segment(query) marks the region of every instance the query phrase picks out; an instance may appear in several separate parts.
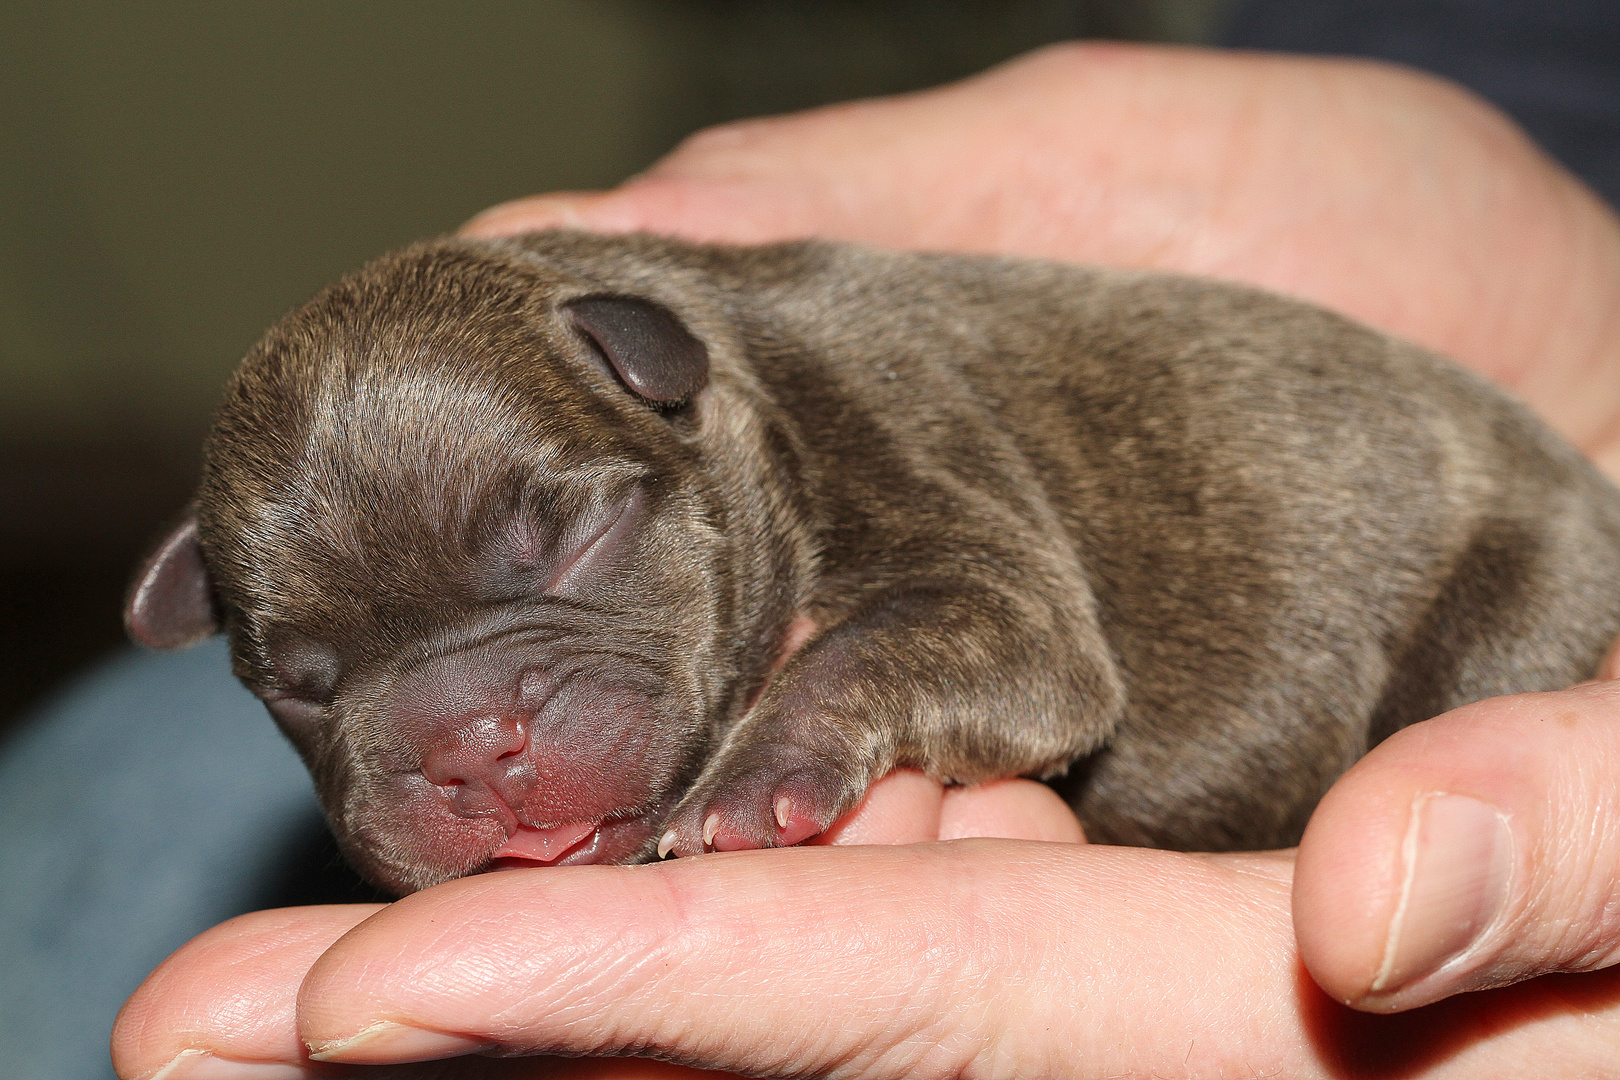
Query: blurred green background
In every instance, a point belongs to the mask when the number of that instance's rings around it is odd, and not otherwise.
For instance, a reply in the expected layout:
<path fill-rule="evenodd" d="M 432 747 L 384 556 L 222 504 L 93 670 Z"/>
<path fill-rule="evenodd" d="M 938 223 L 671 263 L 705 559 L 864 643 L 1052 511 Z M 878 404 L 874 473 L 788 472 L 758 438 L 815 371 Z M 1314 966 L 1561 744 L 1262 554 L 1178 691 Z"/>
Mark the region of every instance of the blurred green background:
<path fill-rule="evenodd" d="M 647 165 L 690 131 L 718 121 L 936 85 L 1051 41 L 1085 36 L 1198 42 L 1215 32 L 1222 0 L 487 0 L 481 3 L 383 2 L 221 4 L 176 0 L 5 5 L 0 13 L 0 597 L 0 724 L 51 684 L 120 640 L 118 614 L 124 582 L 143 546 L 188 497 L 200 439 L 219 387 L 240 354 L 270 322 L 331 278 L 400 243 L 451 229 L 488 204 L 540 190 L 609 186 Z"/>

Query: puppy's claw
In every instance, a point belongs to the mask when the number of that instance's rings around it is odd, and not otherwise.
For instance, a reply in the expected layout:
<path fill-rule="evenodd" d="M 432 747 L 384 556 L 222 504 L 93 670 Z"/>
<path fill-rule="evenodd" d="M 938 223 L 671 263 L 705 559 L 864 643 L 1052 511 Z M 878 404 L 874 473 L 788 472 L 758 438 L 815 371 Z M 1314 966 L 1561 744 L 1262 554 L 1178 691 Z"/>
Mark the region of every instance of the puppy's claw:
<path fill-rule="evenodd" d="M 673 828 L 664 833 L 659 842 L 657 849 L 657 856 L 660 861 L 668 858 L 677 841 L 677 833 Z"/>
<path fill-rule="evenodd" d="M 818 835 L 831 825 L 863 792 L 827 758 L 792 744 L 776 743 L 757 748 L 728 769 L 723 762 L 674 814 L 668 825 L 682 838 L 676 845 L 680 855 L 702 851 L 725 851 L 792 846 Z"/>

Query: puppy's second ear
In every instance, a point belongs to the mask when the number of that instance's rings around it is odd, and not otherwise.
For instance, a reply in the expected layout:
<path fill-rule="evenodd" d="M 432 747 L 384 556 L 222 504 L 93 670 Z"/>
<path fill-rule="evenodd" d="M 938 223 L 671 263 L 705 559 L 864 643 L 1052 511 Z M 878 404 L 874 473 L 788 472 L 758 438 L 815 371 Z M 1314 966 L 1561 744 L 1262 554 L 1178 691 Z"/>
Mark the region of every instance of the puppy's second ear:
<path fill-rule="evenodd" d="M 675 315 L 660 305 L 631 296 L 596 296 L 574 301 L 565 306 L 573 322 L 592 342 L 622 382 L 637 395 L 659 405 L 677 405 L 687 400 L 707 383 L 708 357 L 706 346 L 686 329 Z"/>
<path fill-rule="evenodd" d="M 151 553 L 132 583 L 125 606 L 125 625 L 132 639 L 151 648 L 172 649 L 192 644 L 218 631 L 220 624 L 198 536 L 196 514 L 189 514 Z"/>

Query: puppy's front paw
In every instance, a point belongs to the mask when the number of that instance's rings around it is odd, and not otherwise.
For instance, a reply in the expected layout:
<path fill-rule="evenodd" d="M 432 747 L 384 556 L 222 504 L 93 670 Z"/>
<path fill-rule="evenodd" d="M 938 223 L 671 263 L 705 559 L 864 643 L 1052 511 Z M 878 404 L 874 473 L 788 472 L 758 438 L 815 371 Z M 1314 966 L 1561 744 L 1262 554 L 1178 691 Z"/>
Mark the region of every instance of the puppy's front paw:
<path fill-rule="evenodd" d="M 658 849 L 659 857 L 794 845 L 821 833 L 859 800 L 867 786 L 865 778 L 855 777 L 828 756 L 791 743 L 771 742 L 741 747 L 712 764 L 672 814 Z"/>

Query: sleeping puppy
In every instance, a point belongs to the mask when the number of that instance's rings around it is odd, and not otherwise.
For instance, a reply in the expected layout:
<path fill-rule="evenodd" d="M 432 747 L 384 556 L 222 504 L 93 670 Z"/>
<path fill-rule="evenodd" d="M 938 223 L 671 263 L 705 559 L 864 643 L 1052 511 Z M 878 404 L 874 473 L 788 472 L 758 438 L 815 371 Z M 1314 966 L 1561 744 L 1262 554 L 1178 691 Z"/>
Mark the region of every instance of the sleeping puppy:
<path fill-rule="evenodd" d="M 888 253 L 817 242 L 741 248 L 552 232 L 501 241 L 438 240 L 380 258 L 276 324 L 239 368 L 216 418 L 195 507 L 137 576 L 126 615 L 133 636 L 161 648 L 228 632 L 236 670 L 303 755 L 340 844 L 365 875 L 397 893 L 506 865 L 614 862 L 797 843 L 822 831 L 891 768 L 913 765 L 952 785 L 1023 775 L 1052 780 L 1095 841 L 1207 850 L 1291 845 L 1326 787 L 1368 748 L 1401 726 L 1497 693 L 1560 688 L 1589 676 L 1620 627 L 1620 495 L 1524 409 L 1437 358 L 1313 307 L 1227 284 L 1004 259 Z"/>

